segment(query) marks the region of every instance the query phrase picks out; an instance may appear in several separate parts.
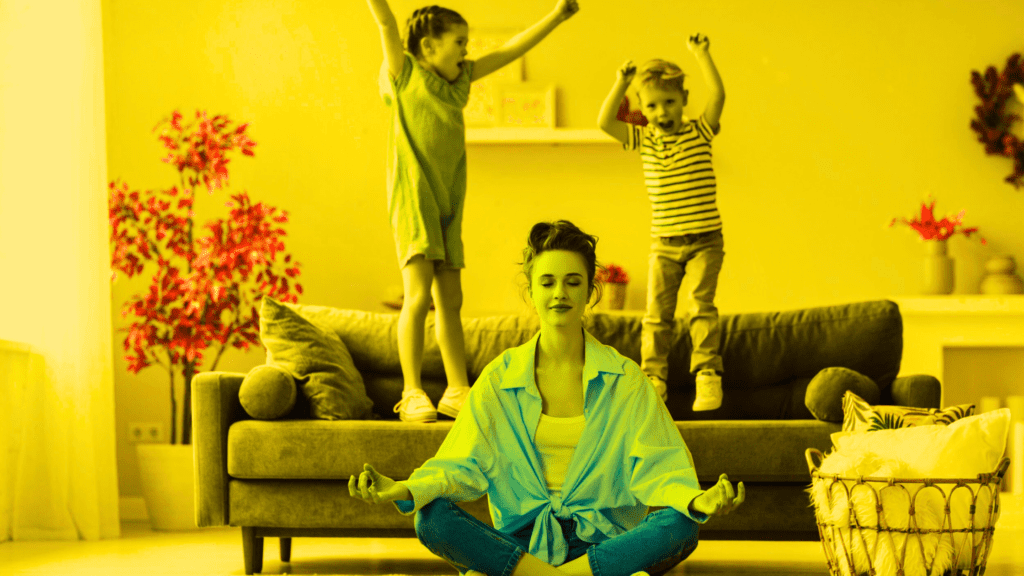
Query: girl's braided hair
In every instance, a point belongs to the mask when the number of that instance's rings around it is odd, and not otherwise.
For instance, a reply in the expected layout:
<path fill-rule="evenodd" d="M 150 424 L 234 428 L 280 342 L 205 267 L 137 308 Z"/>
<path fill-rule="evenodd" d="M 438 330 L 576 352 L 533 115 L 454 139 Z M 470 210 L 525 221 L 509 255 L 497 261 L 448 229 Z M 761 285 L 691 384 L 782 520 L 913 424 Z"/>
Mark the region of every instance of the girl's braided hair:
<path fill-rule="evenodd" d="M 415 57 L 421 57 L 421 41 L 424 37 L 439 38 L 454 25 L 468 25 L 465 19 L 458 13 L 452 10 L 434 5 L 415 10 L 406 22 L 406 36 L 404 44 L 408 52 Z"/>
<path fill-rule="evenodd" d="M 663 90 L 675 90 L 681 93 L 684 92 L 684 85 L 685 75 L 680 68 L 676 64 L 660 59 L 653 59 L 648 61 L 638 70 L 636 79 L 639 87 L 651 85 Z"/>
<path fill-rule="evenodd" d="M 597 263 L 596 252 L 597 236 L 585 233 L 567 219 L 554 222 L 541 222 L 534 225 L 529 234 L 526 246 L 523 251 L 522 269 L 527 281 L 524 292 L 528 292 L 532 277 L 534 261 L 541 253 L 552 250 L 562 250 L 574 252 L 583 257 L 588 278 L 588 288 L 591 294 L 596 296 L 593 305 L 600 301 L 602 290 L 601 282 L 595 279 L 597 270 L 601 266 Z"/>

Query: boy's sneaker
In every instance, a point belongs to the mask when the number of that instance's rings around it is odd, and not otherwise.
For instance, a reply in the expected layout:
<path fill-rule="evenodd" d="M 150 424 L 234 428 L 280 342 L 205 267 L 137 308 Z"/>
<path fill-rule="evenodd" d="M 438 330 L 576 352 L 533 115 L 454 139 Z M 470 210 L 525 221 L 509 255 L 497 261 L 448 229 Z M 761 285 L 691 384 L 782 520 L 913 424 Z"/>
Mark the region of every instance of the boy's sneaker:
<path fill-rule="evenodd" d="M 437 419 L 437 411 L 429 398 L 423 390 L 419 389 L 414 389 L 407 391 L 403 391 L 402 400 L 394 407 L 393 411 L 400 414 L 401 421 L 408 422 L 435 422 Z"/>
<path fill-rule="evenodd" d="M 713 370 L 701 370 L 696 376 L 696 396 L 695 401 L 692 407 L 692 411 L 705 411 L 717 409 L 721 406 L 722 398 L 721 377 Z"/>
<path fill-rule="evenodd" d="M 667 385 L 665 381 L 660 378 L 656 376 L 650 376 L 649 379 L 653 385 L 663 402 L 667 401 Z"/>
<path fill-rule="evenodd" d="M 439 402 L 437 409 L 438 412 L 454 419 L 457 417 L 465 401 L 468 397 L 471 388 L 467 386 L 448 386 Z"/>

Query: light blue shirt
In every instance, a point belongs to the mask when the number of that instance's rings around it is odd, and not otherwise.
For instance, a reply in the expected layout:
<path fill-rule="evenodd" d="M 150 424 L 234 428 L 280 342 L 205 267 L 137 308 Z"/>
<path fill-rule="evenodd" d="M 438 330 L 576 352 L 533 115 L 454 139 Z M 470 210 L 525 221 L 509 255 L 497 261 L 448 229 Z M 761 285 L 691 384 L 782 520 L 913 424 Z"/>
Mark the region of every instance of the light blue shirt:
<path fill-rule="evenodd" d="M 585 362 L 583 371 L 585 428 L 567 469 L 561 499 L 550 494 L 533 441 L 542 410 L 542 400 L 535 381 L 535 356 L 539 334 L 523 345 L 505 351 L 484 369 L 437 454 L 402 481 L 414 499 L 394 502 L 402 514 L 410 515 L 439 497 L 458 502 L 475 500 L 487 494 L 493 527 L 509 535 L 534 522 L 528 553 L 556 567 L 565 562 L 568 547 L 556 518 L 576 520 L 577 537 L 596 544 L 637 526 L 651 506 L 670 506 L 698 523 L 707 522 L 707 515 L 689 512 L 690 502 L 701 493 L 690 453 L 667 409 L 637 364 L 585 332 Z"/>

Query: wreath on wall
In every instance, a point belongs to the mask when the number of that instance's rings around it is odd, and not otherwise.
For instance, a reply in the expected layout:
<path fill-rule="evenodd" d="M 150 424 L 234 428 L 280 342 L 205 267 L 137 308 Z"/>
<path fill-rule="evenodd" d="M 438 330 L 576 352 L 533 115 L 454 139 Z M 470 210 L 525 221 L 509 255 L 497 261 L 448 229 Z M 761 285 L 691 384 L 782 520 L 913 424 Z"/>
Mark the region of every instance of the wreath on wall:
<path fill-rule="evenodd" d="M 1002 72 L 998 73 L 994 66 L 989 66 L 983 75 L 976 71 L 972 71 L 972 83 L 982 103 L 975 107 L 976 117 L 971 122 L 970 126 L 978 135 L 978 139 L 984 145 L 986 153 L 1005 156 L 1014 159 L 1014 171 L 1004 180 L 1019 189 L 1024 185 L 1024 143 L 1009 131 L 1014 121 L 1021 119 L 1018 115 L 1006 112 L 1005 107 L 1007 101 L 1016 93 L 1019 100 L 1024 104 L 1024 64 L 1021 60 L 1021 53 L 1016 53 L 1009 57 Z"/>

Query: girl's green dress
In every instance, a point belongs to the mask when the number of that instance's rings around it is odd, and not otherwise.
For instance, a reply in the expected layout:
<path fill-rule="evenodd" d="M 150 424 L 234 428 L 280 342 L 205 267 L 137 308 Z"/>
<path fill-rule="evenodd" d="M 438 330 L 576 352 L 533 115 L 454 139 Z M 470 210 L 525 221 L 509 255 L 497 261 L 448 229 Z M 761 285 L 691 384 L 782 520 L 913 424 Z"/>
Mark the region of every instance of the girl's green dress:
<path fill-rule="evenodd" d="M 435 73 L 424 69 L 411 54 L 405 53 L 404 67 L 398 78 L 391 78 L 386 66 L 382 66 L 380 83 L 382 98 L 390 110 L 387 168 L 388 208 L 400 266 L 404 266 L 414 256 L 422 254 L 429 260 L 441 260 L 446 268 L 461 268 L 465 266 L 461 230 L 467 178 L 463 110 L 468 100 L 473 62 L 464 60 L 460 76 L 452 84 Z"/>

